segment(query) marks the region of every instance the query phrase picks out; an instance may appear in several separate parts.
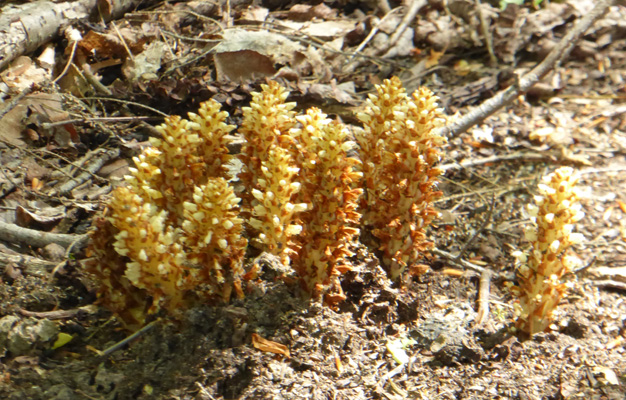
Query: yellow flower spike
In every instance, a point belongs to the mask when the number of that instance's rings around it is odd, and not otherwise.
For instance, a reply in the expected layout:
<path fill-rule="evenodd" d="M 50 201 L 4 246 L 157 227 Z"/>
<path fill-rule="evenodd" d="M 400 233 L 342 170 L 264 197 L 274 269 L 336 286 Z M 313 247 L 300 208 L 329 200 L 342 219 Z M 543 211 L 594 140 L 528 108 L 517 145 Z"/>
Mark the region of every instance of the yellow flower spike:
<path fill-rule="evenodd" d="M 389 274 L 392 279 L 400 278 L 407 265 L 416 262 L 420 254 L 432 245 L 426 241 L 425 229 L 437 215 L 432 206 L 433 201 L 442 194 L 434 188 L 441 171 L 434 166 L 440 159 L 440 148 L 446 141 L 437 131 L 445 121 L 442 111 L 437 105 L 437 99 L 430 90 L 422 88 L 408 97 L 398 78 L 394 77 L 376 86 L 377 95 L 371 95 L 366 103 L 365 112 L 357 115 L 364 125 L 363 130 L 357 137 L 360 148 L 359 152 L 363 163 L 362 169 L 365 183 L 365 194 L 362 204 L 364 211 L 364 223 L 378 240 L 376 247 L 383 251 L 383 260 L 389 270 Z"/>
<path fill-rule="evenodd" d="M 572 233 L 573 224 L 585 215 L 581 212 L 575 185 L 579 178 L 572 168 L 562 167 L 543 178 L 542 183 L 538 186 L 540 195 L 535 197 L 536 206 L 529 207 L 533 216 L 533 226 L 527 230 L 526 236 L 531 245 L 528 256 L 520 252 L 516 255 L 520 264 L 517 271 L 519 284 L 511 289 L 518 299 L 519 318 L 516 323 L 517 328 L 531 335 L 546 330 L 553 320 L 553 312 L 566 290 L 568 284 L 561 279 L 581 262 L 579 258 L 565 253 L 572 244 L 580 243 L 583 239 L 582 234 Z"/>
<path fill-rule="evenodd" d="M 185 220 L 182 224 L 182 228 L 185 233 L 183 240 L 186 250 L 187 257 L 194 265 L 201 266 L 193 271 L 195 280 L 205 284 L 205 292 L 203 296 L 209 298 L 217 298 L 225 301 L 229 300 L 230 293 L 234 289 L 238 297 L 242 297 L 241 286 L 241 281 L 243 273 L 243 258 L 248 241 L 242 237 L 243 220 L 238 217 L 240 199 L 234 195 L 234 190 L 224 178 L 210 178 L 207 183 L 194 189 L 193 202 L 185 202 L 184 207 L 184 216 Z"/>
<path fill-rule="evenodd" d="M 229 125 L 225 122 L 228 116 L 227 112 L 221 110 L 221 106 L 216 100 L 210 100 L 200 104 L 200 107 L 197 114 L 193 113 L 189 113 L 189 118 L 190 122 L 188 128 L 191 134 L 195 134 L 201 139 L 201 144 L 198 153 L 201 158 L 206 170 L 204 173 L 206 177 L 226 177 L 226 165 L 232 158 L 227 147 L 229 141 L 225 136 L 236 128 L 234 125 Z"/>
<path fill-rule="evenodd" d="M 134 286 L 124 275 L 126 267 L 125 259 L 114 250 L 112 238 L 118 232 L 104 216 L 94 218 L 92 231 L 90 232 L 91 242 L 89 251 L 93 257 L 87 264 L 86 269 L 89 273 L 93 274 L 100 284 L 97 303 L 105 306 L 112 311 L 129 330 L 137 330 L 144 325 L 146 317 L 145 313 L 146 305 L 146 300 L 149 296 L 146 292 Z"/>
<path fill-rule="evenodd" d="M 268 84 L 263 84 L 261 92 L 253 92 L 250 107 L 242 107 L 243 115 L 243 120 L 238 132 L 242 134 L 246 140 L 242 148 L 239 158 L 243 164 L 243 170 L 238 176 L 245 188 L 258 188 L 258 180 L 263 178 L 262 168 L 263 162 L 267 160 L 269 152 L 274 147 L 290 148 L 290 142 L 287 135 L 290 129 L 295 126 L 295 114 L 292 110 L 296 104 L 285 102 L 289 93 L 284 87 L 273 81 Z M 251 200 L 250 196 L 244 196 L 243 198 L 246 208 Z"/>
<path fill-rule="evenodd" d="M 252 194 L 254 198 L 251 203 L 252 217 L 249 221 L 250 225 L 259 232 L 259 237 L 264 244 L 268 252 L 280 256 L 283 263 L 289 266 L 290 256 L 298 252 L 298 245 L 292 238 L 300 233 L 302 227 L 297 222 L 297 215 L 302 212 L 306 205 L 295 205 L 296 195 L 300 189 L 300 183 L 294 181 L 299 169 L 294 167 L 294 161 L 288 150 L 278 147 L 268 150 L 267 159 L 261 165 L 260 175 L 263 185 L 258 189 L 252 189 Z"/>
<path fill-rule="evenodd" d="M 191 289 L 195 283 L 189 279 L 188 268 L 184 266 L 186 259 L 181 246 L 175 242 L 175 234 L 172 228 L 164 224 L 166 217 L 166 211 L 159 211 L 149 203 L 145 203 L 141 197 L 132 193 L 128 188 L 122 187 L 116 190 L 109 204 L 110 214 L 109 221 L 118 231 L 113 246 L 117 253 L 127 258 L 126 269 L 124 275 L 135 287 L 145 290 L 153 299 L 149 313 L 155 313 L 162 307 L 173 311 L 184 305 L 183 296 L 186 290 Z"/>
<path fill-rule="evenodd" d="M 145 200 L 154 204 L 160 209 L 168 210 L 169 223 L 177 224 L 176 218 L 182 214 L 182 203 L 191 196 L 194 182 L 201 182 L 205 179 L 202 160 L 198 157 L 197 152 L 201 140 L 197 134 L 191 133 L 188 129 L 189 121 L 176 116 L 166 117 L 165 123 L 156 128 L 162 135 L 161 139 L 151 138 L 151 142 L 154 147 L 146 149 L 143 154 L 138 157 L 134 158 L 135 168 L 130 170 L 131 174 L 125 178 L 132 189 Z"/>
<path fill-rule="evenodd" d="M 299 165 L 302 169 L 300 176 L 304 185 L 299 197 L 312 206 L 301 216 L 303 223 L 303 232 L 300 239 L 303 244 L 298 255 L 295 268 L 301 278 L 303 288 L 314 298 L 324 293 L 327 303 L 335 303 L 345 298 L 337 281 L 337 275 L 348 270 L 345 258 L 352 255 L 349 246 L 359 233 L 356 227 L 360 220 L 360 214 L 356 211 L 362 190 L 355 188 L 362 175 L 352 169 L 359 164 L 358 160 L 347 156 L 347 151 L 353 147 L 355 143 L 348 141 L 348 132 L 342 124 L 330 120 L 316 107 L 307 111 L 306 115 L 297 118 L 301 126 L 290 133 L 298 140 Z"/>

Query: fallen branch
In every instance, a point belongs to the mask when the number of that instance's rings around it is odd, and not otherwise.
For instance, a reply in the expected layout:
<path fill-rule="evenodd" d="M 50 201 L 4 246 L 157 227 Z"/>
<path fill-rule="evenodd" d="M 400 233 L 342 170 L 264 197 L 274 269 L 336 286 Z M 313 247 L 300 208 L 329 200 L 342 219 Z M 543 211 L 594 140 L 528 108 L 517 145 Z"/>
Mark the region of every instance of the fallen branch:
<path fill-rule="evenodd" d="M 511 154 L 499 155 L 477 159 L 471 159 L 460 162 L 456 162 L 440 165 L 436 167 L 444 171 L 466 168 L 491 163 L 516 160 L 529 161 L 541 161 L 554 163 L 557 160 L 552 156 L 546 154 L 526 152 L 520 152 Z"/>
<path fill-rule="evenodd" d="M 414 0 L 408 4 L 410 4 L 408 9 L 401 22 L 396 29 L 390 38 L 386 50 L 393 48 L 406 30 L 408 26 L 415 18 L 419 10 L 428 4 L 428 0 Z"/>
<path fill-rule="evenodd" d="M 34 51 L 45 43 L 55 39 L 70 25 L 75 22 L 83 22 L 93 15 L 108 20 L 121 17 L 124 13 L 135 8 L 140 5 L 147 6 L 152 1 L 138 0 L 123 0 L 107 2 L 102 2 L 95 0 L 81 0 L 57 3 L 50 1 L 36 1 L 18 5 L 10 4 L 0 8 L 0 69 L 5 67 L 13 60 L 19 56 Z"/>
<path fill-rule="evenodd" d="M 97 310 L 97 306 L 91 305 L 83 306 L 78 308 L 67 310 L 59 310 L 39 312 L 35 312 L 23 309 L 24 308 L 18 308 L 18 311 L 23 315 L 27 317 L 44 318 L 53 320 L 73 318 L 81 312 L 89 314 L 94 314 Z"/>
<path fill-rule="evenodd" d="M 575 45 L 594 22 L 604 15 L 608 7 L 618 2 L 624 3 L 620 0 L 599 0 L 591 11 L 577 22 L 570 32 L 566 34 L 542 62 L 529 72 L 520 78 L 516 83 L 497 94 L 455 121 L 443 129 L 443 135 L 453 137 L 458 135 L 487 118 L 514 100 L 518 95 L 527 91 L 550 71 L 559 66 L 562 61 L 569 55 Z"/>
<path fill-rule="evenodd" d="M 0 222 L 0 240 L 10 243 L 14 243 L 39 247 L 44 247 L 52 242 L 58 244 L 66 248 L 74 244 L 78 248 L 85 247 L 89 239 L 87 235 L 62 234 L 45 232 L 37 230 L 25 228 L 12 224 Z"/>
<path fill-rule="evenodd" d="M 75 188 L 88 180 L 107 163 L 113 159 L 119 156 L 119 149 L 109 149 L 97 155 L 90 161 L 89 165 L 85 167 L 82 173 L 78 176 L 69 180 L 51 192 L 50 195 L 58 194 L 63 196 L 68 194 Z"/>
<path fill-rule="evenodd" d="M 161 320 L 156 320 L 151 322 L 146 325 L 126 338 L 116 343 L 98 354 L 97 360 L 101 361 L 109 356 L 113 353 L 121 349 L 132 341 L 140 337 L 148 332 L 154 328 Z"/>
<path fill-rule="evenodd" d="M 603 288 L 608 288 L 621 290 L 626 291 L 626 283 L 617 281 L 609 280 L 591 280 L 590 283 L 595 286 Z"/>

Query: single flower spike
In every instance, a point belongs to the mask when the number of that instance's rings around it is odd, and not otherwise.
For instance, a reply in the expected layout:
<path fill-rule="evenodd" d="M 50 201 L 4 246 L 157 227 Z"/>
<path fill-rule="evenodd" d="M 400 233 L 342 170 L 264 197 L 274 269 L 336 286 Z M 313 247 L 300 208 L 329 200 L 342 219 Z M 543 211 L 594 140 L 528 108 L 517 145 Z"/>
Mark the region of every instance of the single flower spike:
<path fill-rule="evenodd" d="M 204 165 L 205 169 L 203 176 L 207 178 L 214 177 L 222 177 L 226 178 L 226 166 L 232 158 L 227 147 L 230 141 L 226 136 L 237 127 L 226 124 L 226 120 L 229 114 L 225 111 L 221 111 L 221 105 L 216 101 L 212 99 L 201 104 L 197 113 L 189 113 L 189 122 L 187 129 L 191 135 L 197 135 L 200 139 L 200 145 L 198 150 L 198 154 Z M 206 182 L 196 182 L 196 185 L 203 184 Z"/>
<path fill-rule="evenodd" d="M 209 298 L 215 298 L 227 302 L 231 296 L 233 289 L 238 298 L 243 297 L 242 285 L 243 267 L 243 259 L 248 241 L 242 236 L 243 220 L 238 217 L 240 199 L 235 196 L 234 190 L 224 178 L 210 178 L 206 184 L 195 188 L 192 201 L 183 203 L 185 221 L 181 224 L 185 234 L 183 238 L 188 261 L 199 267 L 194 270 L 196 280 L 203 283 L 202 296 Z"/>
<path fill-rule="evenodd" d="M 302 246 L 294 266 L 300 277 L 304 289 L 314 298 L 324 293 L 327 304 L 345 299 L 338 281 L 338 275 L 349 270 L 346 258 L 353 255 L 349 248 L 359 233 L 358 224 L 361 216 L 357 211 L 359 197 L 363 191 L 355 186 L 359 182 L 362 174 L 353 170 L 360 162 L 346 154 L 356 144 L 348 140 L 348 132 L 343 124 L 329 119 L 318 108 L 311 108 L 305 115 L 297 117 L 302 127 L 292 130 L 291 134 L 297 139 L 301 169 L 300 178 L 304 185 L 300 193 L 301 199 L 312 206 L 302 216 L 303 232 L 299 238 Z"/>
<path fill-rule="evenodd" d="M 238 132 L 242 134 L 246 140 L 243 146 L 239 157 L 243 165 L 242 171 L 238 176 L 244 187 L 259 189 L 257 179 L 263 179 L 262 163 L 267 160 L 269 152 L 272 148 L 277 147 L 289 148 L 291 144 L 288 134 L 289 130 L 295 126 L 295 114 L 292 110 L 297 103 L 286 102 L 289 92 L 277 82 L 272 81 L 268 84 L 262 85 L 262 92 L 252 92 L 252 99 L 249 107 L 243 107 L 243 120 Z M 248 206 L 252 199 L 250 195 L 243 195 L 244 206 Z"/>
<path fill-rule="evenodd" d="M 544 178 L 539 187 L 539 195 L 535 197 L 535 205 L 529 205 L 528 209 L 533 224 L 527 228 L 525 235 L 532 245 L 527 253 L 519 252 L 515 254 L 519 264 L 517 271 L 518 285 L 511 288 L 512 292 L 518 299 L 517 307 L 519 315 L 516 325 L 517 328 L 531 335 L 546 330 L 553 320 L 553 312 L 566 291 L 567 283 L 563 281 L 564 275 L 573 271 L 581 263 L 577 257 L 567 254 L 568 248 L 573 244 L 580 243 L 584 238 L 580 233 L 572 233 L 574 223 L 585 217 L 578 202 L 579 198 L 575 186 L 579 178 L 572 168 L 562 167 Z"/>
<path fill-rule="evenodd" d="M 396 120 L 397 115 L 406 115 L 408 97 L 399 79 L 394 77 L 380 85 L 376 85 L 376 94 L 370 94 L 363 112 L 357 114 L 357 118 L 364 124 L 364 133 L 355 137 L 360 148 L 359 153 L 363 165 L 362 169 L 364 176 L 366 193 L 362 200 L 364 204 L 363 208 L 365 212 L 363 222 L 367 225 L 375 225 L 380 222 L 377 218 L 376 201 L 387 189 L 387 182 L 380 180 L 387 178 L 382 167 L 385 159 L 385 147 L 391 133 L 398 124 Z"/>
<path fill-rule="evenodd" d="M 86 271 L 93 274 L 99 284 L 97 293 L 98 297 L 97 304 L 104 306 L 114 313 L 127 329 L 135 331 L 141 328 L 146 323 L 146 316 L 147 300 L 150 296 L 147 292 L 134 286 L 125 275 L 126 261 L 114 248 L 112 239 L 118 231 L 105 216 L 94 217 L 90 234 L 91 241 L 88 251 L 94 257 L 86 264 Z"/>
<path fill-rule="evenodd" d="M 284 265 L 289 265 L 290 257 L 298 252 L 299 246 L 293 238 L 301 233 L 302 227 L 297 221 L 297 216 L 307 209 L 307 204 L 295 203 L 297 194 L 301 187 L 300 183 L 295 181 L 299 169 L 293 166 L 294 162 L 292 157 L 288 151 L 280 147 L 276 147 L 268 151 L 266 160 L 261 163 L 260 176 L 256 179 L 258 189 L 254 188 L 250 191 L 254 199 L 251 203 L 252 215 L 248 223 L 259 232 L 259 238 L 269 253 L 279 255 Z"/>
<path fill-rule="evenodd" d="M 115 192 L 109 204 L 110 214 L 108 219 L 117 231 L 113 245 L 116 252 L 127 259 L 124 275 L 135 287 L 145 290 L 153 299 L 148 313 L 152 314 L 164 308 L 173 313 L 185 305 L 185 293 L 197 285 L 194 280 L 190 270 L 186 265 L 186 256 L 177 239 L 177 234 L 171 227 L 166 225 L 166 212 L 157 210 L 152 204 L 144 202 L 142 198 L 125 187 L 119 187 Z"/>
<path fill-rule="evenodd" d="M 150 138 L 150 142 L 155 147 L 146 149 L 142 155 L 134 158 L 135 168 L 130 169 L 131 174 L 125 178 L 132 189 L 145 200 L 154 204 L 157 208 L 168 212 L 168 223 L 177 224 L 179 216 L 183 214 L 182 203 L 191 197 L 194 185 L 202 183 L 204 179 L 204 164 L 197 154 L 201 141 L 197 134 L 191 133 L 188 129 L 189 121 L 177 116 L 166 117 L 165 123 L 155 128 L 162 134 L 162 139 Z"/>
<path fill-rule="evenodd" d="M 431 203 L 443 194 L 435 189 L 441 170 L 435 167 L 440 158 L 440 147 L 447 141 L 438 133 L 445 120 L 442 111 L 437 104 L 437 98 L 429 89 L 421 88 L 409 98 L 403 88 L 399 79 L 394 77 L 376 86 L 377 93 L 367 100 L 365 112 L 357 114 L 363 125 L 363 131 L 357 136 L 363 168 L 365 196 L 362 203 L 364 223 L 379 241 L 376 245 L 383 253 L 383 261 L 392 280 L 400 278 L 407 266 L 416 263 L 418 259 L 432 244 L 426 241 L 425 230 L 437 215 Z"/>

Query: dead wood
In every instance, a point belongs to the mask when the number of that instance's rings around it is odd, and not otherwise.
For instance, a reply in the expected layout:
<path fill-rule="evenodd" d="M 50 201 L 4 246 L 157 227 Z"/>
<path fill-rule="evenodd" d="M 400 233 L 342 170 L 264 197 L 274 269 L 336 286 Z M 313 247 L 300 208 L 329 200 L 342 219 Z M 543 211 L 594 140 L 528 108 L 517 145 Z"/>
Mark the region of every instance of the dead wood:
<path fill-rule="evenodd" d="M 99 2 L 95 0 L 80 0 L 78 1 L 57 3 L 50 1 L 37 1 L 18 5 L 10 4 L 0 9 L 0 68 L 4 68 L 17 57 L 35 50 L 42 45 L 56 38 L 69 26 L 78 21 L 83 21 L 95 15 L 106 20 L 117 18 L 141 4 L 145 6 L 152 1 L 130 0 L 123 0 L 108 2 Z M 105 4 L 111 8 L 98 10 L 98 3 Z"/>
<path fill-rule="evenodd" d="M 77 248 L 84 247 L 88 240 L 88 235 L 78 235 L 44 232 L 32 229 L 24 228 L 10 223 L 0 222 L 0 240 L 10 243 L 16 243 L 38 247 L 44 247 L 51 243 L 56 243 L 66 248 L 72 245 L 76 242 Z"/>

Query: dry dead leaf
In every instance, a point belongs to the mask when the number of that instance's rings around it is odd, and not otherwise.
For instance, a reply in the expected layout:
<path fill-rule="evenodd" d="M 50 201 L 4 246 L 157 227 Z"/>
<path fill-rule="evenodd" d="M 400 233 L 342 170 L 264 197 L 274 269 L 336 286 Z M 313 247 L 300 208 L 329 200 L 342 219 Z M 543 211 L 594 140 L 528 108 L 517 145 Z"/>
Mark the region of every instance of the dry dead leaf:
<path fill-rule="evenodd" d="M 56 223 L 66 217 L 66 207 L 64 206 L 52 207 L 35 203 L 32 208 L 37 211 L 31 211 L 21 206 L 16 207 L 16 224 L 23 227 L 29 227 L 34 222 L 45 225 L 51 225 Z"/>
<path fill-rule="evenodd" d="M 289 20 L 294 21 L 309 21 L 315 18 L 325 19 L 332 18 L 336 17 L 337 11 L 332 9 L 324 4 L 322 3 L 315 6 L 302 4 L 297 4 L 292 7 L 289 11 L 288 16 Z"/>
<path fill-rule="evenodd" d="M 241 16 L 241 20 L 247 22 L 264 22 L 269 15 L 269 11 L 267 8 L 258 6 L 250 6 L 243 12 Z"/>
<path fill-rule="evenodd" d="M 219 53 L 214 55 L 214 59 L 218 81 L 230 80 L 235 82 L 240 81 L 248 81 L 257 78 L 271 76 L 276 73 L 273 62 L 270 57 L 264 55 L 252 50 L 242 50 L 240 51 Z"/>
<path fill-rule="evenodd" d="M 37 66 L 30 57 L 25 56 L 21 56 L 16 58 L 6 70 L 0 75 L 0 79 L 11 89 L 16 92 L 19 92 L 31 87 L 34 84 L 40 84 L 43 82 L 51 79 L 51 75 L 50 71 Z"/>
<path fill-rule="evenodd" d="M 26 144 L 22 139 L 22 132 L 24 128 L 23 119 L 26 118 L 28 107 L 21 102 L 0 119 L 0 139 L 14 146 L 21 147 L 25 146 Z"/>
<path fill-rule="evenodd" d="M 230 29 L 223 32 L 223 39 L 214 49 L 214 58 L 218 80 L 230 80 L 234 81 L 247 80 L 257 77 L 270 76 L 275 73 L 274 64 L 292 65 L 297 54 L 302 55 L 303 47 L 281 35 L 269 32 L 262 32 L 248 31 L 241 29 Z"/>
<path fill-rule="evenodd" d="M 162 62 L 166 50 L 166 46 L 163 42 L 155 41 L 148 45 L 144 51 L 137 55 L 132 59 L 128 58 L 122 67 L 122 72 L 127 78 L 131 82 L 139 79 L 148 80 L 158 79 L 157 71 L 161 68 Z"/>
<path fill-rule="evenodd" d="M 91 31 L 87 32 L 82 40 L 78 44 L 78 48 L 86 54 L 96 55 L 98 59 L 119 58 L 124 58 L 128 57 L 128 49 L 134 54 L 139 53 L 143 50 L 146 40 L 143 34 L 135 30 L 128 28 L 119 28 L 119 37 L 117 33 L 99 33 L 95 31 Z M 120 41 L 120 36 L 123 38 L 124 42 Z"/>
<path fill-rule="evenodd" d="M 285 345 L 266 339 L 255 333 L 252 333 L 252 343 L 255 348 L 262 351 L 267 352 L 283 355 L 289 358 L 290 354 L 289 349 Z"/>
<path fill-rule="evenodd" d="M 334 20 L 330 21 L 308 22 L 282 21 L 280 24 L 303 34 L 323 40 L 331 40 L 337 37 L 346 35 L 346 34 L 354 29 L 355 25 L 353 21 L 343 20 Z"/>

